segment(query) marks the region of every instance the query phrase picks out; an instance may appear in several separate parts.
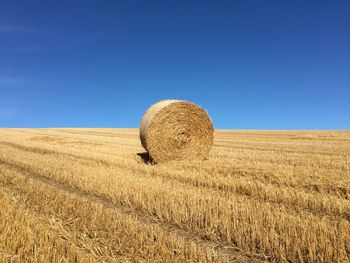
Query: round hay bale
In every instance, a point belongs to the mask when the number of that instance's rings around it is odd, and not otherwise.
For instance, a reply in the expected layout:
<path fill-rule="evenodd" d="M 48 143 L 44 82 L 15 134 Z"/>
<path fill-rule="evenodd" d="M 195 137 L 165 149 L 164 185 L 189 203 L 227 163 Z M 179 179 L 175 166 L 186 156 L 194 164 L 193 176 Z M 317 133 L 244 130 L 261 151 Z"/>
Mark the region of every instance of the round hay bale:
<path fill-rule="evenodd" d="M 187 101 L 173 100 L 163 100 L 151 106 L 145 113 L 141 121 L 140 128 L 140 138 L 143 146 L 149 154 L 152 160 L 157 163 L 173 160 L 185 160 L 206 159 L 213 144 L 213 132 L 214 130 L 212 122 L 206 111 L 196 104 Z"/>

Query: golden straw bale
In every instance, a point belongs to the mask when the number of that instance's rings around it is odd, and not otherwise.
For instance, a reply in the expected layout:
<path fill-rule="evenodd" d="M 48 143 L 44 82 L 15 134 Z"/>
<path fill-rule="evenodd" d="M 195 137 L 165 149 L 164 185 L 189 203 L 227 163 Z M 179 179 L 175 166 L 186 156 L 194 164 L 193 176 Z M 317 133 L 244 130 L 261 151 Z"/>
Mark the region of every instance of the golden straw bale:
<path fill-rule="evenodd" d="M 158 163 L 173 160 L 185 160 L 206 159 L 213 144 L 213 132 L 214 130 L 212 122 L 207 112 L 199 106 L 191 102 L 176 100 L 163 100 L 151 106 L 145 113 L 141 121 L 140 128 L 140 137 L 142 145 L 148 152 L 153 161 Z"/>

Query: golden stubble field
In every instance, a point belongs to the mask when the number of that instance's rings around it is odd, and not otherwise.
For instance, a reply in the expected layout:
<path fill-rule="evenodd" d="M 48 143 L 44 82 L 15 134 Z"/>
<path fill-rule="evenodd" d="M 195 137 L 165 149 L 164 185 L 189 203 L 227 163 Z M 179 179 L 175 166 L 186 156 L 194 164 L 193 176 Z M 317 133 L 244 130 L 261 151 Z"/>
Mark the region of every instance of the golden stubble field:
<path fill-rule="evenodd" d="M 214 146 L 208 160 L 193 162 L 174 162 L 165 164 L 151 165 L 146 163 L 147 158 L 140 144 L 137 129 L 0 129 L 0 262 L 236 262 L 258 262 L 262 261 L 295 262 L 350 262 L 350 131 L 216 131 Z"/>

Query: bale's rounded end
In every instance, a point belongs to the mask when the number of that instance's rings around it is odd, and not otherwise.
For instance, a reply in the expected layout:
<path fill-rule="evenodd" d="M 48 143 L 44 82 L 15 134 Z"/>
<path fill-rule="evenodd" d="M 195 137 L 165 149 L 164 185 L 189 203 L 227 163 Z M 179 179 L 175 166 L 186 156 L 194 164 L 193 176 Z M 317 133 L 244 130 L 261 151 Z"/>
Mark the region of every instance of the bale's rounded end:
<path fill-rule="evenodd" d="M 158 163 L 173 160 L 185 160 L 206 159 L 213 144 L 213 134 L 214 130 L 212 122 L 206 111 L 197 105 L 193 103 L 185 101 L 167 100 L 156 103 L 147 110 L 141 122 L 140 129 L 140 133 L 141 143 L 148 152 L 153 160 Z"/>

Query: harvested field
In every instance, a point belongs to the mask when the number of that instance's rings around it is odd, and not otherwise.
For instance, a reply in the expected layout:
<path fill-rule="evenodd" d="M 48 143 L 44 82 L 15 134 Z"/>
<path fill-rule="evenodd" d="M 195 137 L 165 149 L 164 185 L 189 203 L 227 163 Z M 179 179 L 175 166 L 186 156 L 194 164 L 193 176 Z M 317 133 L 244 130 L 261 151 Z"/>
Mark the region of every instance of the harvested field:
<path fill-rule="evenodd" d="M 214 143 L 209 160 L 172 162 L 155 165 L 147 164 L 148 158 L 140 143 L 138 129 L 0 129 L 0 262 L 236 262 L 257 262 L 266 261 L 289 262 L 350 262 L 350 131 L 215 131 Z"/>

